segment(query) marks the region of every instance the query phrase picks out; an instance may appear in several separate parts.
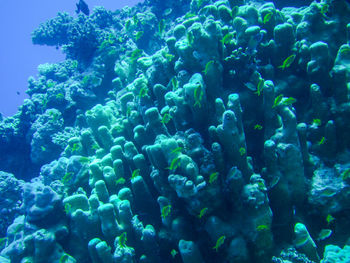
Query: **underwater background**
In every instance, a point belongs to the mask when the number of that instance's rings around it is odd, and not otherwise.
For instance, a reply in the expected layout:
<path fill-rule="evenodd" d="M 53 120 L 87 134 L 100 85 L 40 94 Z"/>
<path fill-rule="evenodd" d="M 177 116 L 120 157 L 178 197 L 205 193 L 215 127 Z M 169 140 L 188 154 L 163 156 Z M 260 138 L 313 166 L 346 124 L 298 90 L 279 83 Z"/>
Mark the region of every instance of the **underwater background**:
<path fill-rule="evenodd" d="M 350 262 L 350 104 L 349 100 L 350 66 L 350 2 L 343 0 L 299 1 L 189 0 L 147 0 L 134 6 L 116 10 L 108 10 L 103 7 L 89 8 L 88 1 L 81 0 L 76 4 L 77 14 L 72 16 L 64 12 L 41 24 L 32 34 L 33 44 L 57 47 L 64 52 L 66 58 L 63 62 L 38 65 L 38 76 L 28 78 L 27 98 L 14 116 L 0 117 L 0 262 L 71 263 L 165 263 L 169 262 L 198 263 L 259 263 Z"/>

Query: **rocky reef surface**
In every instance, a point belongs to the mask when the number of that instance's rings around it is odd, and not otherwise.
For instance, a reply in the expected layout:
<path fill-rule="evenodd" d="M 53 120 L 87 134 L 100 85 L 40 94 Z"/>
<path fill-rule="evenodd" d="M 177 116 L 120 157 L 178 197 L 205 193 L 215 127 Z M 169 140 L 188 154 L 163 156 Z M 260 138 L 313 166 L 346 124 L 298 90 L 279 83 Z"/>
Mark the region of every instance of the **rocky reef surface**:
<path fill-rule="evenodd" d="M 350 69 L 350 4 L 344 0 L 323 0 L 304 6 L 286 7 L 263 1 L 223 0 L 181 0 L 175 1 L 147 0 L 137 6 L 111 12 L 99 6 L 88 16 L 80 14 L 75 18 L 63 12 L 43 24 L 32 33 L 33 43 L 60 47 L 66 55 L 66 60 L 60 63 L 39 65 L 37 77 L 30 77 L 27 92 L 30 96 L 14 116 L 1 119 L 0 130 L 0 243 L 0 262 L 119 263 L 213 262 L 236 263 L 263 263 L 350 262 L 350 106 L 349 97 Z"/>

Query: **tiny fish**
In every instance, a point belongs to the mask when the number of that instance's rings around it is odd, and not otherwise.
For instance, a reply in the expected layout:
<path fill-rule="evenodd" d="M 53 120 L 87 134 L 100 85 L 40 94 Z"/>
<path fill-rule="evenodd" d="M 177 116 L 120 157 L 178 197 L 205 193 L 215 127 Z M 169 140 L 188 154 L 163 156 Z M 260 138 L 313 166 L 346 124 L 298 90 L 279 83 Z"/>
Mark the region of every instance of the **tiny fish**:
<path fill-rule="evenodd" d="M 267 191 L 267 189 L 264 183 L 265 182 L 259 181 L 257 182 L 258 188 L 259 190 L 263 191 Z"/>
<path fill-rule="evenodd" d="M 274 108 L 280 105 L 281 102 L 283 98 L 283 94 L 281 94 L 275 98 L 274 103 L 272 107 L 273 108 Z"/>
<path fill-rule="evenodd" d="M 136 25 L 140 22 L 139 21 L 136 15 L 133 16 L 133 21 L 134 25 Z"/>
<path fill-rule="evenodd" d="M 268 12 L 263 18 L 263 22 L 264 24 L 268 23 L 271 19 L 273 15 L 273 13 L 272 12 Z"/>
<path fill-rule="evenodd" d="M 57 93 L 59 94 L 56 94 L 55 98 L 56 96 L 56 99 L 63 99 L 64 97 L 65 96 L 61 93 Z"/>
<path fill-rule="evenodd" d="M 142 56 L 142 52 L 144 52 L 140 49 L 134 49 L 136 50 L 132 51 L 130 58 L 132 62 L 134 62 L 139 58 Z"/>
<path fill-rule="evenodd" d="M 93 144 L 91 148 L 95 150 L 99 149 L 100 147 L 99 148 L 98 144 Z"/>
<path fill-rule="evenodd" d="M 132 173 L 131 179 L 133 179 L 138 176 L 140 175 L 140 169 L 135 169 Z"/>
<path fill-rule="evenodd" d="M 316 143 L 319 145 L 323 145 L 324 144 L 326 140 L 324 136 L 320 139 L 321 140 Z"/>
<path fill-rule="evenodd" d="M 175 258 L 175 256 L 179 253 L 174 249 L 172 249 L 170 253 L 173 258 Z"/>
<path fill-rule="evenodd" d="M 125 233 L 124 231 L 118 238 L 118 243 L 120 247 L 126 247 L 127 235 L 126 231 Z"/>
<path fill-rule="evenodd" d="M 219 173 L 218 172 L 214 172 L 210 174 L 209 179 L 209 183 L 211 184 L 217 180 L 218 178 Z"/>
<path fill-rule="evenodd" d="M 176 77 L 173 77 L 171 80 L 171 85 L 172 83 L 173 90 L 177 90 L 178 86 L 178 82 Z"/>
<path fill-rule="evenodd" d="M 171 115 L 169 113 L 165 113 L 162 117 L 161 123 L 166 124 L 172 119 Z"/>
<path fill-rule="evenodd" d="M 317 240 L 322 241 L 320 240 L 324 240 L 330 237 L 332 233 L 332 230 L 328 229 L 322 229 L 319 234 Z"/>
<path fill-rule="evenodd" d="M 46 151 L 46 148 L 43 146 L 41 146 L 41 150 L 44 151 Z"/>
<path fill-rule="evenodd" d="M 8 238 L 6 237 L 2 238 L 0 238 L 0 249 L 4 248 L 4 245 L 5 247 L 8 240 Z"/>
<path fill-rule="evenodd" d="M 139 31 L 135 33 L 135 40 L 137 41 L 143 36 L 144 32 L 143 31 Z"/>
<path fill-rule="evenodd" d="M 197 106 L 200 108 L 201 108 L 201 103 L 203 96 L 203 92 L 200 86 L 199 86 L 195 88 L 194 93 L 194 101 L 195 99 L 194 107 Z"/>
<path fill-rule="evenodd" d="M 289 106 L 293 104 L 297 101 L 296 99 L 292 97 L 287 97 L 289 98 L 283 98 L 281 102 L 281 104 L 285 106 Z"/>
<path fill-rule="evenodd" d="M 170 152 L 172 153 L 178 153 L 182 151 L 184 149 L 181 147 L 177 147 Z"/>
<path fill-rule="evenodd" d="M 194 14 L 189 12 L 185 14 L 184 18 L 187 19 L 197 16 Z"/>
<path fill-rule="evenodd" d="M 138 95 L 140 99 L 141 98 L 144 97 L 148 95 L 148 88 L 146 87 L 142 87 L 140 90 Z"/>
<path fill-rule="evenodd" d="M 170 167 L 168 167 L 168 169 L 173 171 L 177 169 L 180 164 L 180 157 L 177 157 L 173 159 L 170 165 Z"/>
<path fill-rule="evenodd" d="M 261 231 L 269 230 L 269 226 L 267 225 L 258 225 L 256 228 L 256 230 L 260 232 Z"/>
<path fill-rule="evenodd" d="M 68 259 L 71 257 L 71 256 L 66 253 L 64 254 L 60 257 L 59 263 L 60 263 L 73 262 Z"/>
<path fill-rule="evenodd" d="M 233 38 L 234 37 L 233 33 L 230 32 L 228 33 L 224 36 L 222 40 L 219 40 L 223 43 L 221 44 L 229 44 Z"/>
<path fill-rule="evenodd" d="M 161 211 L 161 216 L 164 220 L 167 216 L 169 216 L 171 212 L 171 205 L 166 205 L 168 206 L 164 206 Z"/>
<path fill-rule="evenodd" d="M 162 36 L 164 32 L 165 28 L 165 20 L 163 19 L 162 18 L 159 22 L 158 26 L 159 34 Z"/>
<path fill-rule="evenodd" d="M 320 119 L 313 119 L 312 124 L 313 125 L 317 126 L 317 127 L 321 126 L 322 123 Z"/>
<path fill-rule="evenodd" d="M 86 2 L 82 0 L 80 0 L 78 4 L 77 2 L 76 5 L 77 8 L 75 12 L 76 12 L 78 15 L 80 11 L 81 12 L 86 15 L 89 16 L 90 11 L 88 6 Z"/>
<path fill-rule="evenodd" d="M 176 57 L 172 54 L 167 53 L 163 56 L 168 60 L 166 61 L 170 62 Z"/>
<path fill-rule="evenodd" d="M 260 96 L 263 90 L 264 85 L 265 81 L 264 79 L 260 79 L 257 86 L 256 91 L 254 93 L 258 95 L 259 96 Z"/>
<path fill-rule="evenodd" d="M 198 217 L 200 219 L 205 215 L 208 210 L 208 208 L 204 207 L 206 208 L 201 209 L 199 214 Z"/>
<path fill-rule="evenodd" d="M 198 9 L 201 8 L 202 4 L 203 4 L 204 0 L 197 0 L 197 7 Z"/>
<path fill-rule="evenodd" d="M 116 181 L 117 186 L 119 184 L 123 184 L 127 181 L 122 177 L 120 178 L 117 180 Z"/>
<path fill-rule="evenodd" d="M 254 127 L 254 130 L 262 130 L 263 128 L 263 126 L 258 124 L 257 123 Z"/>
<path fill-rule="evenodd" d="M 190 45 L 188 46 L 192 46 L 192 45 L 194 41 L 194 37 L 192 33 L 193 32 L 188 32 L 186 36 L 188 44 Z"/>
<path fill-rule="evenodd" d="M 224 243 L 226 237 L 225 236 L 224 234 L 223 236 L 219 237 L 217 241 L 215 246 L 212 248 L 216 250 L 217 253 L 220 246 L 221 247 Z"/>
<path fill-rule="evenodd" d="M 293 54 L 291 55 L 284 60 L 281 66 L 277 67 L 280 68 L 283 70 L 291 66 L 291 65 L 294 61 L 296 57 L 296 56 L 297 55 Z"/>
<path fill-rule="evenodd" d="M 330 214 L 328 214 L 326 218 L 327 224 L 329 225 L 336 219 Z"/>
<path fill-rule="evenodd" d="M 82 163 L 89 163 L 90 162 L 90 158 L 88 157 L 82 156 L 79 158 L 79 162 Z"/>
<path fill-rule="evenodd" d="M 211 60 L 207 62 L 204 70 L 203 71 L 204 75 L 207 75 L 208 72 L 210 67 L 214 64 L 214 60 Z"/>
<path fill-rule="evenodd" d="M 67 216 L 69 213 L 70 215 L 70 213 L 72 209 L 72 208 L 71 204 L 67 203 L 64 205 L 65 214 L 66 212 Z"/>
<path fill-rule="evenodd" d="M 242 156 L 246 154 L 246 149 L 242 147 L 239 149 L 240 156 L 241 155 Z"/>

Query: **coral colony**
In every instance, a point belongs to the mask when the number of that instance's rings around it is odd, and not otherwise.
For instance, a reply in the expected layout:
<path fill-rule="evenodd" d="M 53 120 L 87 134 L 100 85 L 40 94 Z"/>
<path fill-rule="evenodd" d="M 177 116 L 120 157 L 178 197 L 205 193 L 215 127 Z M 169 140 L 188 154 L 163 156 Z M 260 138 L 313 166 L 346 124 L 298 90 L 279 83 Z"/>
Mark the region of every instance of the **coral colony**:
<path fill-rule="evenodd" d="M 149 0 L 132 8 L 110 11 L 98 7 L 91 11 L 79 3 L 79 14 L 59 13 L 56 17 L 42 24 L 32 34 L 33 43 L 60 47 L 66 55 L 66 60 L 56 64 L 43 64 L 38 67 L 38 76 L 29 78 L 28 92 L 30 96 L 13 117 L 2 118 L 0 128 L 0 237 L 0 262 L 71 263 L 163 263 L 172 262 L 195 263 L 275 263 L 350 262 L 350 104 L 349 97 L 350 69 L 350 4 L 344 0 L 301 1 L 305 6 L 278 8 L 272 2 L 233 0 L 180 0 L 174 1 Z"/>

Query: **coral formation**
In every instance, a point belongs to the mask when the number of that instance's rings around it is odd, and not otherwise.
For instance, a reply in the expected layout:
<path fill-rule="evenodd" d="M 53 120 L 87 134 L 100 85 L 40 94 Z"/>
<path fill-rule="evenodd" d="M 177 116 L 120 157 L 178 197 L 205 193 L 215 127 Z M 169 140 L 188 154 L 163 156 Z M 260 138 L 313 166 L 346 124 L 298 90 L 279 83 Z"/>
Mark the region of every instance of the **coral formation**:
<path fill-rule="evenodd" d="M 344 0 L 321 0 L 296 7 L 276 8 L 273 2 L 228 0 L 192 0 L 168 1 L 148 0 L 132 8 L 110 11 L 98 6 L 89 16 L 80 13 L 75 19 L 65 12 L 42 24 L 33 33 L 33 43 L 61 47 L 68 57 L 63 63 L 39 65 L 39 76 L 29 78 L 28 93 L 30 97 L 13 117 L 0 120 L 0 169 L 26 181 L 17 180 L 10 174 L 1 172 L 0 197 L 0 262 L 78 262 L 83 263 L 116 262 L 156 263 L 161 262 L 243 262 L 347 262 L 349 255 L 350 138 L 348 134 L 350 124 L 348 87 L 350 82 L 350 4 Z"/>

